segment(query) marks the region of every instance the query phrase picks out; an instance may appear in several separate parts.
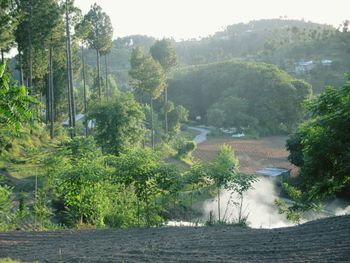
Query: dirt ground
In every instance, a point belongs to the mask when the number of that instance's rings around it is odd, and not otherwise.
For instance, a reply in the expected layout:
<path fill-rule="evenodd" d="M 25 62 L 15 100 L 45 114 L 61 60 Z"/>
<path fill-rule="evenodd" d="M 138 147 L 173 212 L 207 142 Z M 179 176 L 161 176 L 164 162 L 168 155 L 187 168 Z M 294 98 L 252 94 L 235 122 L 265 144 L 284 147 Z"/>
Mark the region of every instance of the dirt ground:
<path fill-rule="evenodd" d="M 256 140 L 252 139 L 213 139 L 198 145 L 197 149 L 193 155 L 195 158 L 203 160 L 211 160 L 220 147 L 224 143 L 232 146 L 236 155 L 240 162 L 240 169 L 242 172 L 255 173 L 256 171 L 266 167 L 281 167 L 293 170 L 291 175 L 295 175 L 296 171 L 296 167 L 289 163 L 287 159 L 288 153 L 285 148 L 287 136 L 273 136 Z"/>
<path fill-rule="evenodd" d="M 0 233 L 0 258 L 11 257 L 9 258 L 31 262 L 37 260 L 41 262 L 174 262 L 309 262 L 350 262 L 350 216 L 344 216 L 315 221 L 295 227 L 276 229 L 245 229 L 234 227 L 172 227 L 123 230 L 100 230 L 43 232 L 39 233 L 21 232 Z"/>

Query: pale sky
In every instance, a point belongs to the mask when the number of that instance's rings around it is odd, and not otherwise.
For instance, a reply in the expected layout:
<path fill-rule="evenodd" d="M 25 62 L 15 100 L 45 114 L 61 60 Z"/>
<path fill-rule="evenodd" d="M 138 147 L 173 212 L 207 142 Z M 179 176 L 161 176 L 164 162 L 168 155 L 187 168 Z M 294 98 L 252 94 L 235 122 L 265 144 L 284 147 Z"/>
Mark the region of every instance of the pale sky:
<path fill-rule="evenodd" d="M 237 0 L 75 0 L 76 5 L 83 10 L 83 14 L 87 13 L 91 5 L 95 2 L 100 5 L 103 9 L 111 18 L 114 29 L 114 38 L 136 34 L 149 35 L 157 38 L 172 37 L 177 40 L 204 37 L 223 29 L 228 25 L 241 22 L 246 22 L 266 18 L 277 18 L 281 16 L 286 16 L 290 19 L 304 19 L 308 21 L 334 25 L 336 27 L 343 21 L 350 18 L 350 0 Z"/>

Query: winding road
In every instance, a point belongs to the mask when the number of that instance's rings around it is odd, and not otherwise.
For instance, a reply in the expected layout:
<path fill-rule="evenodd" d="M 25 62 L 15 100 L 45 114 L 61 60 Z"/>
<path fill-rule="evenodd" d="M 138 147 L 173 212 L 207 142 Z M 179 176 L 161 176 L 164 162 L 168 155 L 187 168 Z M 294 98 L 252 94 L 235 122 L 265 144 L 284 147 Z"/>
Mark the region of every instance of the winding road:
<path fill-rule="evenodd" d="M 194 139 L 194 141 L 198 144 L 202 143 L 207 140 L 207 136 L 210 132 L 210 130 L 204 128 L 194 127 L 188 127 L 189 129 L 200 132 L 201 133 L 197 135 Z"/>

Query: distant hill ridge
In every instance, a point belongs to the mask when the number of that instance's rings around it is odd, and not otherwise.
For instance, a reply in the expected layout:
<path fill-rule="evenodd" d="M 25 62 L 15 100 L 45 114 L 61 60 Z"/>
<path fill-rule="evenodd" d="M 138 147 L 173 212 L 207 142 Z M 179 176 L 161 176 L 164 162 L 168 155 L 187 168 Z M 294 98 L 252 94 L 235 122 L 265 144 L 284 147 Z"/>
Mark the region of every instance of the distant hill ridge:
<path fill-rule="evenodd" d="M 346 80 L 343 73 L 350 71 L 350 33 L 342 33 L 332 26 L 298 20 L 274 19 L 266 19 L 231 25 L 224 30 L 202 39 L 197 39 L 173 42 L 178 58 L 179 63 L 178 67 L 193 65 L 205 64 L 233 59 L 247 61 L 256 61 L 274 64 L 296 77 L 307 81 L 313 85 L 316 93 L 322 91 L 326 85 L 341 86 Z M 133 35 L 114 40 L 112 51 L 108 56 L 109 66 L 109 71 L 116 79 L 119 87 L 123 89 L 129 89 L 129 79 L 128 75 L 130 54 L 134 46 L 144 46 L 146 51 L 157 40 L 151 36 Z M 295 64 L 299 62 L 312 61 L 321 61 L 328 60 L 333 61 L 327 68 L 317 65 L 309 71 L 303 72 L 298 72 Z M 95 52 L 88 52 L 87 63 L 93 67 L 95 66 Z"/>

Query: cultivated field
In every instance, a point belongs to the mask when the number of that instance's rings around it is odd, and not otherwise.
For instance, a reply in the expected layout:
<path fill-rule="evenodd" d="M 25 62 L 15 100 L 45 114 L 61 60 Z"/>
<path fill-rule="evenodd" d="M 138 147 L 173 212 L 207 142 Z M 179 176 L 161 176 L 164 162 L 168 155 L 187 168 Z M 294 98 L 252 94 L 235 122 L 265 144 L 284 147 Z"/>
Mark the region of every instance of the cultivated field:
<path fill-rule="evenodd" d="M 273 136 L 256 140 L 252 139 L 212 139 L 203 143 L 199 144 L 197 149 L 193 154 L 195 158 L 205 160 L 210 160 L 215 154 L 220 146 L 225 143 L 231 145 L 235 151 L 236 155 L 240 162 L 240 169 L 242 172 L 253 173 L 260 169 L 268 166 L 279 167 L 283 167 L 288 169 L 292 169 L 292 174 L 295 174 L 295 168 L 287 159 L 288 153 L 285 148 L 287 136 Z"/>
<path fill-rule="evenodd" d="M 25 261 L 54 262 L 186 262 L 319 262 L 350 262 L 350 216 L 344 216 L 315 221 L 295 227 L 276 229 L 245 229 L 233 227 L 175 227 L 125 230 L 110 230 L 68 231 L 33 233 L 16 232 L 0 233 L 0 258 L 8 257 Z"/>

